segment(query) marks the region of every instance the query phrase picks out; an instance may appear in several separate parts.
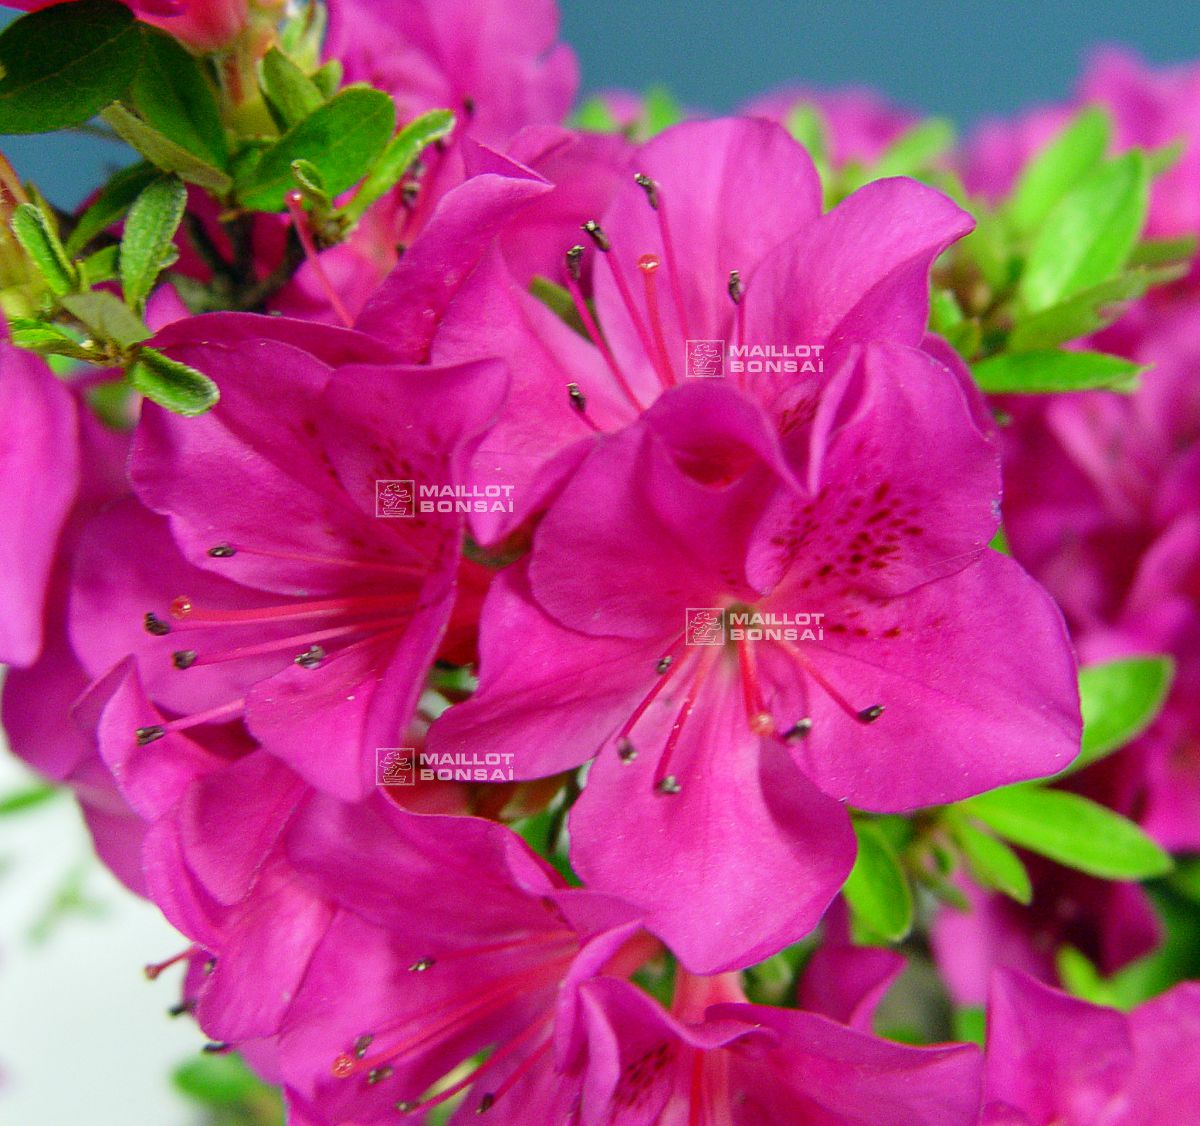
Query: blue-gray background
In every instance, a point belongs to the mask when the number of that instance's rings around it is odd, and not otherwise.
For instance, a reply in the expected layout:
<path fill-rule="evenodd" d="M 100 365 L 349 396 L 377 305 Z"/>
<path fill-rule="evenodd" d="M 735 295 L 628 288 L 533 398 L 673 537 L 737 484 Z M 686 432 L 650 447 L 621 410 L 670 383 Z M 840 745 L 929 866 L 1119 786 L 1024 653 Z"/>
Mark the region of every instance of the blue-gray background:
<path fill-rule="evenodd" d="M 641 89 L 655 82 L 665 83 L 688 105 L 724 111 L 767 87 L 791 81 L 823 86 L 872 85 L 898 102 L 949 117 L 965 128 L 985 116 L 1007 114 L 1033 103 L 1065 97 L 1090 49 L 1105 43 L 1125 44 L 1158 65 L 1200 57 L 1200 4 L 1193 0 L 1166 3 L 1094 0 L 1087 4 L 1047 0 L 849 0 L 823 4 L 781 0 L 561 0 L 563 35 L 580 56 L 585 91 L 617 86 Z M 0 144 L 23 176 L 34 179 L 57 204 L 74 205 L 120 157 L 116 148 L 92 138 L 64 137 L 2 138 Z"/>

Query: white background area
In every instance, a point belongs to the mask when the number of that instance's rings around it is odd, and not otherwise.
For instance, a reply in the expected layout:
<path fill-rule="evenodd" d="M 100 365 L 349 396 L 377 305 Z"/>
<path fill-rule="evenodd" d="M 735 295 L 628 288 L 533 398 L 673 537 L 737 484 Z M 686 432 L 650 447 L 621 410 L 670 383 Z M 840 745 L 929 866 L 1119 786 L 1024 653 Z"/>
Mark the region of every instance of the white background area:
<path fill-rule="evenodd" d="M 178 999 L 179 968 L 170 969 L 152 984 L 143 976 L 142 965 L 171 956 L 187 945 L 154 907 L 129 893 L 95 860 L 86 829 L 70 794 L 61 794 L 41 806 L 0 818 L 0 1126 L 190 1126 L 202 1115 L 172 1088 L 170 1075 L 177 1065 L 194 1056 L 205 1040 L 190 1018 L 170 1019 L 165 1010 Z M 41 943 L 30 935 L 72 873 L 80 871 L 87 898 L 98 902 L 97 913 L 69 913 L 57 921 Z M 35 781 L 10 754 L 0 734 L 0 796 Z"/>

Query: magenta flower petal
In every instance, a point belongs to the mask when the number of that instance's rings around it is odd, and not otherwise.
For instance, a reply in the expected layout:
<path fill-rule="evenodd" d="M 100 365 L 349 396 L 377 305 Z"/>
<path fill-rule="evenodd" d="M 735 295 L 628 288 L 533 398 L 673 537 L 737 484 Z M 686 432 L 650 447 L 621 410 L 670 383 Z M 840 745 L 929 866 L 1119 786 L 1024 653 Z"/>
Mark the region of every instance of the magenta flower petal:
<path fill-rule="evenodd" d="M 76 405 L 71 392 L 50 371 L 43 360 L 8 343 L 0 341 L 0 474 L 5 482 L 0 512 L 0 662 L 21 666 L 32 664 L 41 652 L 47 586 L 60 533 L 79 488 L 79 456 L 77 434 Z"/>

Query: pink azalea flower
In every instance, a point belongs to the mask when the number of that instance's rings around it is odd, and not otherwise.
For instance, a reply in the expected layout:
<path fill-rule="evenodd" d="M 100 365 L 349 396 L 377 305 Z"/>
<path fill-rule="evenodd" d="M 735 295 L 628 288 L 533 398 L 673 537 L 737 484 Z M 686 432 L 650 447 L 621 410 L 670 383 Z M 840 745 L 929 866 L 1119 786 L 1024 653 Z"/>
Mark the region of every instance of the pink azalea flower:
<path fill-rule="evenodd" d="M 984 1126 L 1044 1126 L 1065 1121 L 1077 1126 L 1154 1126 L 1179 1120 L 1200 1094 L 1200 1070 L 1194 1048 L 1200 1037 L 1200 985 L 1183 983 L 1126 1014 L 1084 1002 L 1012 972 L 998 971 L 993 980 L 989 1008 L 983 1120 Z"/>
<path fill-rule="evenodd" d="M 76 403 L 71 391 L 53 375 L 43 360 L 6 342 L 0 343 L 0 471 L 6 484 L 0 502 L 0 663 L 26 667 L 36 661 L 42 649 L 46 597 L 59 538 L 80 486 L 78 425 Z"/>
<path fill-rule="evenodd" d="M 482 1107 L 497 1121 L 515 1123 L 561 1121 L 576 1093 L 560 1074 L 580 1051 L 576 987 L 596 973 L 629 974 L 657 948 L 642 935 L 628 906 L 582 889 L 570 889 L 507 828 L 474 819 L 412 818 L 378 802 L 355 808 L 321 799 L 297 816 L 287 833 L 287 853 L 314 896 L 331 906 L 333 917 L 286 1012 L 276 1043 L 290 1104 L 301 1122 L 394 1122 L 398 1110 L 417 1115 L 466 1090 L 463 1117 Z M 490 1055 L 445 1086 L 434 1086 L 490 1047 Z"/>
<path fill-rule="evenodd" d="M 969 1044 L 916 1048 L 877 1039 L 864 1027 L 874 1003 L 865 996 L 858 1000 L 865 1020 L 853 1028 L 836 1016 L 816 1011 L 777 1009 L 747 1003 L 735 974 L 704 978 L 680 972 L 671 1013 L 629 983 L 604 977 L 584 983 L 579 990 L 589 1033 L 589 1055 L 583 1087 L 584 1106 L 580 1121 L 585 1126 L 630 1126 L 651 1122 L 677 1126 L 698 1122 L 719 1122 L 734 1126 L 756 1126 L 760 1123 L 870 1123 L 882 1126 L 967 1126 L 976 1122 L 980 1095 L 979 1051 Z M 853 951 L 842 967 L 853 974 L 854 954 L 875 961 L 870 951 Z"/>
<path fill-rule="evenodd" d="M 140 20 L 159 27 L 198 50 L 213 51 L 225 46 L 243 29 L 249 17 L 250 0 L 124 0 Z M 6 6 L 26 11 L 35 11 L 51 6 L 64 0 L 6 0 Z M 278 0 L 253 0 L 255 7 L 261 9 L 279 8 Z"/>
<path fill-rule="evenodd" d="M 1056 955 L 1067 944 L 1085 954 L 1107 977 L 1154 950 L 1162 940 L 1162 928 L 1147 894 L 1139 884 L 1097 879 L 1023 853 L 1034 887 L 1034 900 L 1027 908 L 995 892 L 989 893 L 964 880 L 958 884 L 970 907 L 965 911 L 945 905 L 935 919 L 930 937 L 937 963 L 956 1002 L 966 1005 L 984 1005 L 994 968 L 1015 969 L 1047 984 L 1057 984 Z"/>
<path fill-rule="evenodd" d="M 134 486 L 145 506 L 170 518 L 170 529 L 131 505 L 95 531 L 81 560 L 71 624 L 74 644 L 92 676 L 100 676 L 125 654 L 138 652 L 153 699 L 201 724 L 245 716 L 254 735 L 312 784 L 351 800 L 375 787 L 377 748 L 395 746 L 406 730 L 450 621 L 460 574 L 475 567 L 460 561 L 463 516 L 416 511 L 416 483 L 450 487 L 461 479 L 456 469 L 503 396 L 503 370 L 486 363 L 448 368 L 346 367 L 334 378 L 327 363 L 380 357 L 379 347 L 351 333 L 278 319 L 217 315 L 174 324 L 156 339 L 169 353 L 211 374 L 223 392 L 219 405 L 200 419 L 182 419 L 146 404 L 129 462 Z M 387 481 L 409 490 L 409 514 L 386 519 Z"/>
<path fill-rule="evenodd" d="M 557 42 L 558 14 L 554 0 L 518 3 L 513 0 L 343 0 L 330 6 L 325 56 L 342 61 L 347 81 L 370 83 L 395 97 L 402 122 L 436 108 L 449 108 L 459 115 L 472 138 L 492 146 L 506 144 L 524 125 L 560 125 L 571 108 L 578 83 L 578 67 L 571 48 Z"/>
<path fill-rule="evenodd" d="M 798 374 L 760 374 L 741 381 L 745 392 L 778 414 L 796 405 L 785 396 L 797 383 L 813 388 L 819 362 L 829 371 L 850 346 L 876 338 L 920 346 L 928 317 L 928 266 L 947 245 L 970 229 L 970 218 L 939 193 L 907 179 L 872 183 L 823 216 L 819 180 L 806 151 L 776 125 L 761 120 L 729 119 L 678 125 L 639 149 L 635 169 L 598 223 L 586 223 L 595 249 L 571 248 L 552 277 L 570 290 L 590 341 L 561 322 L 511 274 L 501 255 L 474 248 L 455 276 L 474 270 L 454 294 L 433 280 L 395 293 L 385 284 L 359 325 L 400 348 L 438 321 L 430 353 L 435 361 L 452 362 L 472 355 L 502 355 L 513 371 L 513 390 L 475 468 L 480 483 L 510 482 L 525 499 L 522 515 L 528 515 L 596 432 L 611 432 L 631 422 L 663 392 L 699 372 L 695 341 L 724 355 L 734 346 L 800 347 L 811 368 Z M 535 186 L 513 175 L 508 190 L 531 215 L 540 207 Z M 515 522 L 493 518 L 474 522 L 475 535 L 488 543 L 508 533 Z M 433 262 L 467 253 L 460 240 L 455 251 L 428 251 Z M 478 220 L 470 228 L 485 243 L 492 232 Z M 585 301 L 587 283 L 594 287 L 595 315 Z"/>
<path fill-rule="evenodd" d="M 800 396 L 780 439 L 766 414 L 729 383 L 704 380 L 665 393 L 640 421 L 590 452 L 541 519 L 529 558 L 496 578 L 482 615 L 480 691 L 434 723 L 429 744 L 438 751 L 483 747 L 513 753 L 518 778 L 554 774 L 595 758 L 571 820 L 573 862 L 590 885 L 629 897 L 690 970 L 709 973 L 755 962 L 809 931 L 844 878 L 854 850 L 842 802 L 877 811 L 899 811 L 956 800 L 1004 783 L 1051 773 L 1076 753 L 1079 731 L 1074 664 L 1060 616 L 1046 595 L 1009 560 L 985 550 L 997 520 L 996 452 L 975 424 L 973 402 L 953 373 L 914 347 L 874 345 L 851 352 L 832 374 L 819 402 Z M 763 613 L 793 630 L 760 641 L 720 635 L 692 644 L 695 608 L 715 614 Z M 794 628 L 822 613 L 820 636 Z"/>

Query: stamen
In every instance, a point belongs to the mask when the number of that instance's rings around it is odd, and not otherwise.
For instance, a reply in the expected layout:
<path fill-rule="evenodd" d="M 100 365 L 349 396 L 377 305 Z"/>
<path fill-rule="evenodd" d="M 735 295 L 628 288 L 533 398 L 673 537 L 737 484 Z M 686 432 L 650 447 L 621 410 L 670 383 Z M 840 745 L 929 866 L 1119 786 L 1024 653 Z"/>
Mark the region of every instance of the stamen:
<path fill-rule="evenodd" d="M 328 566 L 335 566 L 356 569 L 404 574 L 422 577 L 427 573 L 428 567 L 399 565 L 394 563 L 376 562 L 336 556 L 319 556 L 301 553 L 281 552 L 241 546 L 230 546 L 230 554 L 243 554 L 252 556 Z M 415 552 L 413 558 L 419 558 Z"/>
<path fill-rule="evenodd" d="M 236 550 L 228 544 L 220 544 L 210 548 L 207 552 L 208 556 L 214 558 L 228 558 L 232 557 L 236 554 Z"/>
<path fill-rule="evenodd" d="M 739 348 L 745 347 L 745 325 L 746 321 L 745 300 L 745 291 L 739 270 L 732 270 L 729 277 L 728 290 L 730 296 L 735 305 L 735 325 L 736 341 Z"/>
<path fill-rule="evenodd" d="M 586 414 L 587 400 L 576 382 L 570 382 L 568 386 L 568 397 L 570 404 L 582 420 L 596 433 L 601 433 L 600 427 Z"/>
<path fill-rule="evenodd" d="M 638 266 L 643 278 L 643 286 L 649 320 L 656 352 L 655 365 L 663 382 L 664 389 L 669 389 L 675 382 L 662 326 L 655 276 L 661 264 L 659 258 L 652 254 L 645 254 L 638 259 Z"/>
<path fill-rule="evenodd" d="M 645 189 L 652 206 L 656 213 L 673 300 L 676 305 L 682 339 L 686 340 L 691 337 L 680 281 L 681 277 L 666 209 L 659 185 L 640 173 L 635 179 Z M 643 180 L 649 181 L 649 187 L 645 184 Z"/>
<path fill-rule="evenodd" d="M 667 672 L 671 665 L 673 660 L 672 655 L 666 655 L 660 659 L 656 666 L 656 672 L 661 675 Z"/>
<path fill-rule="evenodd" d="M 617 748 L 618 756 L 622 762 L 629 764 L 636 760 L 637 756 L 637 750 L 631 741 L 626 738 L 618 739 Z"/>
<path fill-rule="evenodd" d="M 577 245 L 567 250 L 567 288 L 587 333 L 593 344 L 602 355 L 617 385 L 639 414 L 646 409 L 625 378 L 618 365 L 615 358 L 604 339 L 579 287 L 580 261 L 584 247 Z"/>
<path fill-rule="evenodd" d="M 312 236 L 307 215 L 302 206 L 303 198 L 300 192 L 294 190 L 287 193 L 285 201 L 306 258 L 312 267 L 320 288 L 329 301 L 331 306 L 345 327 L 352 329 L 354 322 L 328 277 Z"/>
<path fill-rule="evenodd" d="M 481 1115 L 489 1110 L 523 1078 L 529 1073 L 551 1048 L 553 1041 L 553 1037 L 549 1037 L 520 1064 L 504 1081 L 494 1093 L 485 1094 L 482 1098 L 476 1113 Z"/>
<path fill-rule="evenodd" d="M 165 636 L 171 632 L 171 625 L 152 612 L 147 612 L 144 616 L 143 622 L 145 630 L 152 635 L 157 636 Z"/>
<path fill-rule="evenodd" d="M 294 663 L 300 667 L 312 670 L 319 668 L 326 656 L 326 651 L 322 646 L 314 644 L 294 658 Z"/>
<path fill-rule="evenodd" d="M 198 655 L 197 650 L 180 650 L 173 653 L 172 660 L 174 667 L 180 670 L 185 670 L 189 668 L 196 662 Z"/>
<path fill-rule="evenodd" d="M 145 976 L 151 981 L 155 980 L 167 969 L 174 965 L 186 960 L 199 951 L 199 947 L 192 945 L 175 955 L 159 963 L 145 965 L 144 970 Z"/>
<path fill-rule="evenodd" d="M 680 790 L 680 785 L 675 775 L 669 772 L 669 765 L 688 720 L 694 711 L 699 694 L 721 649 L 709 648 L 700 659 L 696 673 L 686 691 L 684 701 L 673 723 L 655 769 L 654 784 L 657 791 L 664 794 L 677 794 Z"/>
<path fill-rule="evenodd" d="M 373 596 L 358 596 L 290 603 L 256 608 L 210 610 L 197 607 L 188 596 L 180 596 L 171 603 L 171 614 L 178 622 L 186 622 L 188 626 L 254 624 L 263 624 L 311 618 L 344 616 L 349 613 L 360 612 L 369 614 L 378 609 L 396 609 L 397 598 L 394 594 Z"/>
<path fill-rule="evenodd" d="M 783 734 L 782 738 L 786 743 L 793 744 L 802 740 L 811 732 L 813 725 L 812 718 L 806 717 L 798 721 Z"/>
<path fill-rule="evenodd" d="M 293 635 L 258 644 L 205 653 L 202 657 L 194 649 L 175 654 L 177 668 L 186 668 L 198 663 L 203 666 L 254 657 L 271 655 L 295 647 L 298 642 L 307 641 L 311 643 L 325 641 L 360 633 L 367 633 L 366 637 L 338 651 L 334 656 L 341 656 L 360 645 L 403 634 L 407 628 L 408 614 L 366 622 L 357 622 L 304 635 Z M 322 646 L 311 644 L 310 648 L 295 658 L 295 662 L 305 668 L 317 668 L 325 656 Z M 314 650 L 321 650 L 319 656 Z"/>
<path fill-rule="evenodd" d="M 658 201 L 657 187 L 654 181 L 648 176 L 642 173 L 636 173 L 634 177 L 635 182 L 644 190 L 651 208 L 657 211 L 659 206 Z"/>
<path fill-rule="evenodd" d="M 164 727 L 160 725 L 151 725 L 137 728 L 135 732 L 136 741 L 138 746 L 145 746 L 166 736 L 166 731 Z"/>
<path fill-rule="evenodd" d="M 232 1049 L 232 1044 L 228 1042 L 210 1042 L 203 1045 L 201 1051 L 207 1054 L 223 1054 L 228 1052 Z"/>
<path fill-rule="evenodd" d="M 598 249 L 603 252 L 611 272 L 620 297 L 632 322 L 646 356 L 651 360 L 665 386 L 671 386 L 671 379 L 669 371 L 665 372 L 660 368 L 655 356 L 655 347 L 642 317 L 633 299 L 632 293 L 623 271 L 615 256 L 610 253 L 611 244 L 607 236 L 594 220 L 589 220 L 582 228 L 592 239 Z"/>
<path fill-rule="evenodd" d="M 787 652 L 801 667 L 849 717 L 863 724 L 874 723 L 883 713 L 885 705 L 877 704 L 864 708 L 857 708 L 849 702 L 793 643 L 785 640 L 776 640 L 775 643 Z"/>

